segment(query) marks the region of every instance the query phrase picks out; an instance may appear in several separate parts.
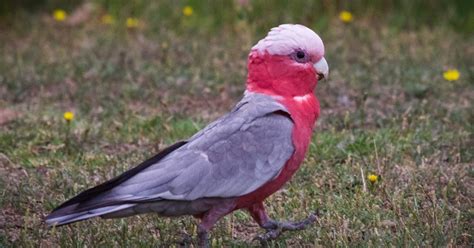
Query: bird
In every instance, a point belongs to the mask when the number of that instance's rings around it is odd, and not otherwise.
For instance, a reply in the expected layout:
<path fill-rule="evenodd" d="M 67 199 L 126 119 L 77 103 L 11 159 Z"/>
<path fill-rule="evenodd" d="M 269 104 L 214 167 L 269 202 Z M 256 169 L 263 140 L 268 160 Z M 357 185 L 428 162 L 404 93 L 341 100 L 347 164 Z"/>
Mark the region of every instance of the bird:
<path fill-rule="evenodd" d="M 198 219 L 199 223 L 197 227 L 198 245 L 202 247 L 209 247 L 209 233 L 218 220 L 236 210 L 247 210 L 251 216 L 266 232 L 256 237 L 262 242 L 275 239 L 284 231 L 304 229 L 316 221 L 316 214 L 310 214 L 306 219 L 299 221 L 277 221 L 269 217 L 265 209 L 264 200 L 284 186 L 293 176 L 304 160 L 316 122 L 320 113 L 320 105 L 315 93 L 318 82 L 328 77 L 329 67 L 324 55 L 325 51 L 323 41 L 312 29 L 300 24 L 283 24 L 271 29 L 266 36 L 252 47 L 248 56 L 246 88 L 242 98 L 229 112 L 216 120 L 186 140 L 176 142 L 135 167 L 112 179 L 80 193 L 54 209 L 45 219 L 47 226 L 59 226 L 95 217 L 110 218 L 118 218 L 147 213 L 154 213 L 164 217 L 191 215 Z"/>

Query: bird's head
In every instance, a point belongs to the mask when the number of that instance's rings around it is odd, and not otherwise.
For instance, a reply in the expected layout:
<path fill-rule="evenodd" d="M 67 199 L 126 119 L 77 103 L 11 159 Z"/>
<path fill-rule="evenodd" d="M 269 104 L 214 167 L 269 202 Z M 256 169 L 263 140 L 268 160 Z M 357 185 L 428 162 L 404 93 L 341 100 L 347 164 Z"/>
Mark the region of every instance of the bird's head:
<path fill-rule="evenodd" d="M 286 97 L 301 97 L 308 94 L 312 94 L 318 81 L 328 77 L 329 68 L 324 56 L 324 45 L 320 37 L 312 30 L 302 25 L 294 24 L 284 24 L 271 29 L 267 36 L 258 42 L 250 51 L 248 62 L 248 67 L 247 90 L 253 92 L 258 92 Z"/>

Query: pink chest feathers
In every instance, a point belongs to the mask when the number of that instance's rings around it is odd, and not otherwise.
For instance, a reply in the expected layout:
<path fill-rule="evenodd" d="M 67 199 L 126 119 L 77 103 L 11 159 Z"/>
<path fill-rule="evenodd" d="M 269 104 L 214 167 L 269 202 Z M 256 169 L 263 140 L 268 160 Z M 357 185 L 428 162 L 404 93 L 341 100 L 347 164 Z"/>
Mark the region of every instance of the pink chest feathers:
<path fill-rule="evenodd" d="M 312 93 L 306 96 L 298 98 L 284 99 L 280 101 L 289 111 L 294 123 L 292 138 L 295 149 L 294 153 L 286 163 L 278 176 L 255 191 L 238 198 L 236 209 L 247 207 L 255 203 L 260 202 L 278 190 L 288 181 L 289 181 L 300 166 L 303 161 L 310 143 L 314 124 L 319 115 L 319 103 Z"/>

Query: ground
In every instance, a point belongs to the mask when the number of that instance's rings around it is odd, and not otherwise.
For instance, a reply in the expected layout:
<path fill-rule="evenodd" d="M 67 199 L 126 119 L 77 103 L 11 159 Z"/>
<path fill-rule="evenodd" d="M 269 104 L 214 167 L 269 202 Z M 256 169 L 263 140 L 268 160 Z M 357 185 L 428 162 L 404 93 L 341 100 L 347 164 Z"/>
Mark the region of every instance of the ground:
<path fill-rule="evenodd" d="M 232 30 L 224 28 L 202 32 L 184 22 L 178 31 L 169 27 L 157 30 L 145 25 L 122 29 L 103 24 L 97 18 L 89 22 L 68 24 L 56 22 L 47 15 L 40 14 L 0 31 L 0 175 L 0 246 L 31 247 L 139 247 L 178 246 L 185 235 L 196 235 L 196 222 L 192 217 L 166 218 L 148 215 L 112 220 L 94 219 L 59 228 L 48 229 L 43 222 L 44 217 L 56 206 L 79 192 L 115 176 L 176 141 L 188 137 L 230 109 L 241 97 L 245 85 L 246 57 L 251 46 L 265 35 L 242 22 L 233 23 Z M 424 27 L 413 29 L 394 29 L 384 23 L 375 26 L 365 19 L 344 24 L 336 17 L 328 20 L 328 27 L 319 33 L 326 45 L 326 58 L 330 67 L 330 79 L 319 83 L 315 93 L 321 103 L 321 116 L 317 123 L 306 160 L 292 181 L 266 201 L 269 213 L 275 219 L 301 219 L 318 209 L 320 218 L 310 229 L 286 233 L 270 245 L 276 247 L 360 246 L 365 247 L 399 246 L 404 247 L 473 246 L 473 148 L 474 51 L 472 35 L 457 32 L 446 26 Z M 213 246 L 259 246 L 252 238 L 262 232 L 245 211 L 237 211 L 220 221 L 211 234 Z M 448 81 L 442 77 L 446 69 L 459 69 L 460 80 Z M 74 111 L 75 118 L 69 123 L 62 118 L 65 111 Z M 375 182 L 368 181 L 369 173 L 379 176 Z"/>

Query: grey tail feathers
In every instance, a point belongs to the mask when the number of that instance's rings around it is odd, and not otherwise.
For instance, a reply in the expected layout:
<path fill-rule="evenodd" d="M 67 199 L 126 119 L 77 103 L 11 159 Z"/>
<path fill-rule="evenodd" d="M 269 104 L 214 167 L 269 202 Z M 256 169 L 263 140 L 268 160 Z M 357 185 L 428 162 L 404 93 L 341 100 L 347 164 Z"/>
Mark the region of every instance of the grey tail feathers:
<path fill-rule="evenodd" d="M 136 205 L 132 203 L 130 204 L 115 205 L 109 206 L 101 207 L 84 211 L 74 211 L 75 206 L 69 206 L 58 211 L 54 211 L 46 217 L 45 221 L 48 226 L 59 226 L 75 222 L 84 220 L 95 217 L 101 216 L 112 213 L 132 207 Z"/>
<path fill-rule="evenodd" d="M 48 226 L 56 225 L 57 226 L 62 225 L 112 213 L 132 207 L 137 204 L 120 200 L 114 201 L 107 201 L 108 199 L 101 199 L 104 194 L 114 188 L 143 170 L 156 163 L 170 153 L 187 143 L 186 141 L 180 141 L 164 149 L 154 156 L 143 162 L 137 166 L 110 180 L 97 186 L 81 192 L 80 194 L 65 202 L 55 209 L 51 214 L 47 216 L 45 221 Z"/>

